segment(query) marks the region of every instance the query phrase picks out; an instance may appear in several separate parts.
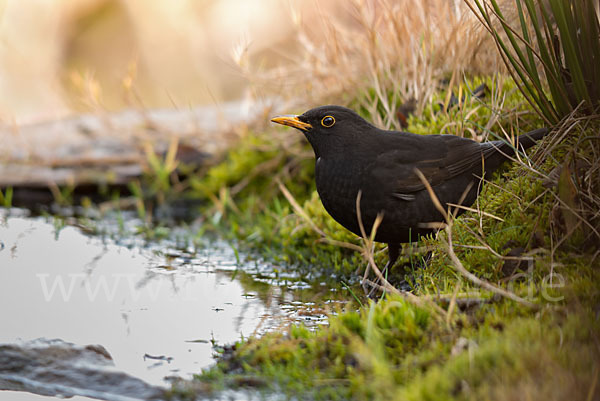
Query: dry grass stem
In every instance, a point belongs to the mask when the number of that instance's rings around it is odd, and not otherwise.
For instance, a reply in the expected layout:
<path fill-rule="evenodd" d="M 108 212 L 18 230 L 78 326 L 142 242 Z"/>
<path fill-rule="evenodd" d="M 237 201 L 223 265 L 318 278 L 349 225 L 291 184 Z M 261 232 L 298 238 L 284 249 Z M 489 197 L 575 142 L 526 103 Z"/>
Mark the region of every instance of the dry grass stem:
<path fill-rule="evenodd" d="M 280 180 L 276 178 L 277 185 L 292 207 L 297 215 L 303 219 L 311 228 L 314 231 L 320 236 L 322 237 L 321 239 L 326 242 L 333 245 L 342 247 L 361 252 L 364 250 L 359 246 L 351 243 L 334 240 L 328 237 L 328 235 L 317 226 L 312 219 L 308 216 L 304 210 L 298 203 L 294 197 Z"/>
<path fill-rule="evenodd" d="M 447 203 L 448 206 L 452 206 L 456 208 L 463 209 L 463 210 L 470 211 L 479 215 L 489 217 L 502 222 L 505 220 L 501 218 L 492 214 L 485 212 L 479 209 L 469 207 L 458 204 L 451 203 Z"/>
<path fill-rule="evenodd" d="M 466 278 L 473 283 L 492 292 L 517 302 L 523 305 L 533 308 L 537 307 L 536 305 L 522 298 L 511 292 L 496 286 L 485 280 L 479 278 L 464 268 L 461 261 L 456 255 L 453 248 L 452 237 L 452 230 L 453 222 L 442 206 L 431 186 L 425 176 L 416 168 L 415 172 L 419 177 L 427 189 L 431 199 L 434 204 L 446 220 L 447 224 L 445 230 L 448 236 L 447 251 L 455 269 Z"/>
<path fill-rule="evenodd" d="M 492 292 L 531 308 L 537 308 L 537 305 L 511 292 L 496 286 L 485 280 L 479 278 L 464 268 L 461 261 L 456 255 L 453 248 L 452 239 L 452 228 L 450 225 L 445 229 L 448 237 L 447 250 L 455 269 L 474 284 Z"/>
<path fill-rule="evenodd" d="M 368 265 L 363 278 L 363 283 L 383 292 L 389 292 L 393 294 L 402 296 L 409 301 L 417 306 L 421 307 L 428 306 L 440 319 L 446 313 L 441 307 L 427 299 L 419 297 L 407 291 L 403 291 L 399 290 L 390 284 L 384 276 L 376 264 L 373 257 L 374 241 L 377 229 L 384 217 L 379 213 L 374 223 L 370 235 L 367 236 L 362 220 L 360 209 L 361 191 L 359 191 L 356 200 L 357 217 L 363 241 L 362 254 L 365 259 L 367 259 Z M 378 280 L 379 284 L 367 279 L 367 273 L 369 268 L 374 272 Z"/>
<path fill-rule="evenodd" d="M 461 280 L 458 280 L 448 306 L 446 317 L 446 324 L 449 328 L 451 326 L 452 318 L 456 305 L 457 296 L 462 285 L 462 284 Z"/>
<path fill-rule="evenodd" d="M 414 171 L 415 173 L 420 179 L 426 188 L 434 205 L 442 215 L 447 224 L 449 224 L 449 216 L 447 212 L 443 207 L 440 202 L 437 196 L 433 190 L 429 182 L 423 173 L 419 169 L 415 168 Z"/>

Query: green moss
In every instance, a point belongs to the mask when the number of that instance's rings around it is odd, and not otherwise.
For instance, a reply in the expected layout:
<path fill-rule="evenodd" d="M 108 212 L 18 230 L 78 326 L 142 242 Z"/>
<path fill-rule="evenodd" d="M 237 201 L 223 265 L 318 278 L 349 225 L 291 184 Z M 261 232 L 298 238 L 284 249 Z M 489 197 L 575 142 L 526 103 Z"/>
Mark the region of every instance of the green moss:
<path fill-rule="evenodd" d="M 208 377 L 214 377 L 214 371 L 232 372 L 239 375 L 258 374 L 275 379 L 281 385 L 290 391 L 301 390 L 304 394 L 309 388 L 313 397 L 328 398 L 333 395 L 331 387 L 335 387 L 335 394 L 341 399 L 351 397 L 371 397 L 376 389 L 371 381 L 376 380 L 391 392 L 397 380 L 405 380 L 414 375 L 411 368 L 420 365 L 431 358 L 405 358 L 415 349 L 422 348 L 432 340 L 431 332 L 439 330 L 437 323 L 433 321 L 426 310 L 414 306 L 401 299 L 395 298 L 376 304 L 372 303 L 359 312 L 349 312 L 332 319 L 329 328 L 313 332 L 301 327 L 291 327 L 287 333 L 270 333 L 259 339 L 237 344 L 236 356 L 228 362 L 222 361 L 214 368 L 204 373 Z"/>
<path fill-rule="evenodd" d="M 546 315 L 536 319 L 515 319 L 502 331 L 481 331 L 470 340 L 466 349 L 448 360 L 444 365 L 436 366 L 413 380 L 410 384 L 399 389 L 396 398 L 400 400 L 467 400 L 490 399 L 500 400 L 527 399 L 586 400 L 595 376 L 592 367 L 598 363 L 600 355 L 594 344 L 594 338 L 599 329 L 598 322 L 589 312 L 585 311 L 563 318 Z"/>
<path fill-rule="evenodd" d="M 235 148 L 230 151 L 224 161 L 211 169 L 204 175 L 201 178 L 195 177 L 191 179 L 190 183 L 193 189 L 201 193 L 209 195 L 216 195 L 224 187 L 229 187 L 234 185 L 247 178 L 250 173 L 263 163 L 275 159 L 278 155 L 278 147 L 270 141 L 266 136 L 258 135 L 245 135 Z M 263 190 L 267 181 L 266 176 L 256 175 L 252 182 L 252 186 L 255 191 Z"/>
<path fill-rule="evenodd" d="M 332 318 L 330 327 L 313 332 L 301 327 L 291 327 L 287 333 L 272 333 L 237 345 L 234 356 L 203 373 L 203 377 L 223 383 L 235 382 L 237 377 L 257 376 L 266 378 L 265 383 L 275 383 L 291 395 L 303 394 L 302 399 L 446 400 L 469 399 L 518 399 L 526 393 L 533 399 L 585 399 L 595 379 L 593 368 L 600 360 L 600 352 L 594 344 L 600 326 L 592 310 L 577 307 L 566 313 L 555 313 L 551 308 L 530 316 L 513 318 L 500 312 L 484 321 L 451 328 L 433 319 L 427 310 L 413 306 L 402 299 L 392 298 L 364 308 L 359 312 L 348 312 Z"/>

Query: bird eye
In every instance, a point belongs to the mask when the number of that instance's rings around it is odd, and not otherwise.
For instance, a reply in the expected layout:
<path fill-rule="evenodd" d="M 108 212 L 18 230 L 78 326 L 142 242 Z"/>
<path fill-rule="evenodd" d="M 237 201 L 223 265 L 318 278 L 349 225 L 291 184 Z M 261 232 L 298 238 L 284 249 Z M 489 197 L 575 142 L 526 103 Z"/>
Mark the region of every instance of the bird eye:
<path fill-rule="evenodd" d="M 329 116 L 325 116 L 321 121 L 322 126 L 327 127 L 327 128 L 331 127 L 335 124 L 335 120 L 334 117 L 327 115 Z"/>

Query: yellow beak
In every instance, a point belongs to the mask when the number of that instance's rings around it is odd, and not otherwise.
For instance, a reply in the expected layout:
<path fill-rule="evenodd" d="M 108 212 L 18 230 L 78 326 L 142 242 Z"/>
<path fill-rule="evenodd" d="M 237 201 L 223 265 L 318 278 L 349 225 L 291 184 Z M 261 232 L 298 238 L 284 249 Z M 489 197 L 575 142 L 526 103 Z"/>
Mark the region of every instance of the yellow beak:
<path fill-rule="evenodd" d="M 312 128 L 311 124 L 303 122 L 296 116 L 289 115 L 287 116 L 278 116 L 271 119 L 272 122 L 292 127 L 299 129 L 303 131 L 307 131 Z"/>

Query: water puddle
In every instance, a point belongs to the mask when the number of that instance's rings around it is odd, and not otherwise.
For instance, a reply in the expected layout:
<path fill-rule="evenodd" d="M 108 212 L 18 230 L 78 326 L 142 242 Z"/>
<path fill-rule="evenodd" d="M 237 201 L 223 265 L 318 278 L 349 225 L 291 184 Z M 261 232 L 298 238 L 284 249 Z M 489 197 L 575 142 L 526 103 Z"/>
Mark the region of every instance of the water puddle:
<path fill-rule="evenodd" d="M 214 362 L 213 344 L 226 344 L 248 336 L 279 328 L 293 322 L 314 325 L 325 323 L 328 305 L 335 304 L 340 297 L 324 283 L 312 286 L 292 276 L 284 276 L 271 265 L 242 259 L 225 243 L 212 243 L 200 247 L 180 244 L 174 239 L 147 244 L 138 236 L 116 237 L 85 234 L 85 229 L 52 218 L 30 217 L 23 211 L 0 209 L 0 346 L 17 344 L 23 349 L 53 346 L 64 347 L 69 342 L 73 348 L 95 345 L 101 345 L 111 357 L 110 370 L 117 370 L 154 386 L 165 386 L 165 376 L 189 378 Z M 135 225 L 134 219 L 124 223 Z"/>

